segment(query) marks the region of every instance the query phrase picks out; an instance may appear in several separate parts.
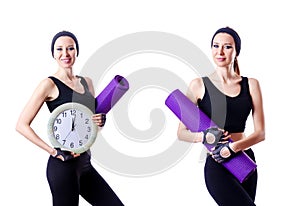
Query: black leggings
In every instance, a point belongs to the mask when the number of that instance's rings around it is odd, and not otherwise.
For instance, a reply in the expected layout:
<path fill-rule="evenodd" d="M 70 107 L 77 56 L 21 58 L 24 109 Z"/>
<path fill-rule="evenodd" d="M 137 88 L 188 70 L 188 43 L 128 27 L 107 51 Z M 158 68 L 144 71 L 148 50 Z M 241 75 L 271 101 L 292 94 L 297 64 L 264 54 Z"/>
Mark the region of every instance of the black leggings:
<path fill-rule="evenodd" d="M 211 156 L 208 156 L 206 160 L 204 171 L 205 177 L 206 186 L 210 194 L 218 205 L 223 206 L 255 206 L 255 199 L 257 183 L 257 170 L 246 180 L 242 184 L 224 167 L 220 164 L 215 161 Z M 245 151 L 251 159 L 255 160 L 253 150 L 249 149 Z"/>
<path fill-rule="evenodd" d="M 47 170 L 47 177 L 50 188 L 52 194 L 53 206 L 78 206 L 79 202 L 79 194 L 88 202 L 92 205 L 97 206 L 124 206 L 120 200 L 111 188 L 106 182 L 99 174 L 91 164 L 90 157 L 89 153 L 85 152 L 78 157 L 64 162 L 59 159 L 50 156 L 48 161 Z"/>

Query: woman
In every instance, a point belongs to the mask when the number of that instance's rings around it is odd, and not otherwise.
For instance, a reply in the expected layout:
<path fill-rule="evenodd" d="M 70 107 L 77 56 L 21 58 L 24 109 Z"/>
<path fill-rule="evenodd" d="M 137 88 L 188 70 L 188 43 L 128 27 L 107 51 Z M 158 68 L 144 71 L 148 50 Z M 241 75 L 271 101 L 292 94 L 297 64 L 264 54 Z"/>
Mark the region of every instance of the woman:
<path fill-rule="evenodd" d="M 72 95 L 76 94 L 78 102 L 83 104 L 88 107 L 93 111 L 95 107 L 94 89 L 91 79 L 86 77 L 76 76 L 73 73 L 73 66 L 78 55 L 79 51 L 79 47 L 77 39 L 73 33 L 67 31 L 63 31 L 56 34 L 53 38 L 51 46 L 52 55 L 58 65 L 57 71 L 51 76 L 42 80 L 33 93 L 29 101 L 20 115 L 15 129 L 33 143 L 50 154 L 47 166 L 47 179 L 52 193 L 53 205 L 58 206 L 75 206 L 79 204 L 79 194 L 92 205 L 110 205 L 112 206 L 123 205 L 112 189 L 98 173 L 91 164 L 90 150 L 80 154 L 76 154 L 72 152 L 63 151 L 58 148 L 54 148 L 47 144 L 34 130 L 31 126 L 31 123 L 34 119 L 45 101 L 50 112 L 62 104 L 73 101 Z M 100 128 L 104 126 L 105 122 L 105 114 L 93 114 L 93 120 Z"/>
<path fill-rule="evenodd" d="M 231 28 L 225 27 L 217 30 L 213 36 L 211 43 L 212 54 L 213 60 L 216 65 L 216 70 L 209 76 L 192 80 L 187 93 L 187 97 L 193 102 L 215 122 L 225 134 L 218 143 L 214 150 L 207 156 L 204 171 L 206 186 L 209 192 L 218 205 L 225 206 L 246 206 L 255 205 L 255 200 L 257 181 L 257 170 L 245 181 L 241 183 L 226 169 L 220 163 L 226 161 L 240 151 L 244 151 L 251 158 L 255 161 L 254 153 L 250 147 L 264 140 L 265 138 L 265 128 L 263 107 L 261 91 L 258 80 L 241 76 L 237 58 L 240 52 L 241 46 L 241 41 L 239 35 Z M 184 141 L 193 142 L 215 142 L 211 138 L 206 137 L 207 132 L 191 133 L 181 121 L 178 128 L 178 138 Z M 254 127 L 254 131 L 246 137 L 244 132 L 247 119 L 251 109 Z M 233 142 L 227 141 L 229 137 Z"/>

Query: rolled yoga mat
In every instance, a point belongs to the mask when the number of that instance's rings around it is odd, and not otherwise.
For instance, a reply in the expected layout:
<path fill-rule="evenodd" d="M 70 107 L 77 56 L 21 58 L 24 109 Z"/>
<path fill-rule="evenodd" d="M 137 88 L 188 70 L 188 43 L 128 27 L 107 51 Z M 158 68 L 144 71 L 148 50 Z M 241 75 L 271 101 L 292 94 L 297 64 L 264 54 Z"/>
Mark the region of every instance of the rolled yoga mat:
<path fill-rule="evenodd" d="M 96 113 L 108 113 L 111 109 L 119 100 L 126 92 L 129 88 L 129 84 L 127 80 L 123 77 L 119 75 L 116 75 L 111 81 L 96 98 L 96 105 L 97 103 L 96 109 Z"/>
<path fill-rule="evenodd" d="M 172 92 L 166 99 L 165 103 L 168 107 L 183 123 L 191 132 L 200 132 L 205 130 L 211 127 L 217 127 L 217 125 L 203 112 L 178 89 Z M 241 183 L 247 179 L 257 167 L 256 163 L 245 153 L 245 152 L 241 151 L 236 154 L 236 156 L 221 164 L 236 177 L 239 181 Z M 215 145 L 204 144 L 206 148 L 210 151 Z"/>

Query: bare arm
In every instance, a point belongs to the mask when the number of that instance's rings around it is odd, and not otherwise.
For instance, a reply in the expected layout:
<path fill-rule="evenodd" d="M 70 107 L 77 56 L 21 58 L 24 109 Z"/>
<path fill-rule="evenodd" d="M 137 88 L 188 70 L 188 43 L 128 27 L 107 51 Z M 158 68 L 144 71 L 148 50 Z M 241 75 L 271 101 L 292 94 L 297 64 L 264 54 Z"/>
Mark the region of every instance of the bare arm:
<path fill-rule="evenodd" d="M 265 124 L 264 117 L 263 104 L 262 95 L 259 83 L 256 79 L 250 78 L 249 79 L 249 83 L 250 93 L 252 98 L 253 108 L 252 115 L 254 127 L 254 131 L 246 138 L 242 138 L 242 139 L 235 142 L 231 145 L 233 150 L 237 152 L 238 151 L 243 150 L 250 147 L 255 144 L 259 143 L 265 139 Z"/>
<path fill-rule="evenodd" d="M 203 132 L 192 132 L 181 122 L 180 122 L 178 127 L 177 134 L 178 138 L 183 141 L 192 142 L 202 142 L 203 136 Z M 187 92 L 186 95 L 194 104 L 197 104 L 197 100 L 200 96 L 202 97 L 204 93 L 204 89 L 202 80 L 201 78 L 197 78 L 197 79 L 192 80 L 190 84 Z"/>
<path fill-rule="evenodd" d="M 35 90 L 30 99 L 27 103 L 20 115 L 16 125 L 16 130 L 30 141 L 41 148 L 48 152 L 49 154 L 53 155 L 56 151 L 38 136 L 35 132 L 30 126 L 43 104 L 47 99 L 51 98 L 51 92 L 53 92 L 54 85 L 51 81 L 50 79 L 44 79 L 38 86 Z"/>

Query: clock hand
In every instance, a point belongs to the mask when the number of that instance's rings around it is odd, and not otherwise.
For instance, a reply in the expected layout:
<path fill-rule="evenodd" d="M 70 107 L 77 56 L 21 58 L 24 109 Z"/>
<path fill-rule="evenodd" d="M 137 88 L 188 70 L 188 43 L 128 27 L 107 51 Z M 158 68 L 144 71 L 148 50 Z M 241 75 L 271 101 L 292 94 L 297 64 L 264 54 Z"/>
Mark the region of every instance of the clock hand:
<path fill-rule="evenodd" d="M 72 129 L 66 136 L 64 140 L 65 140 L 69 137 L 72 132 Z"/>
<path fill-rule="evenodd" d="M 69 132 L 66 136 L 64 140 L 66 140 L 74 130 L 75 126 L 75 119 L 76 118 L 72 117 L 71 130 L 70 132 L 69 130 Z"/>
<path fill-rule="evenodd" d="M 75 129 L 76 123 L 75 125 L 75 120 L 76 116 L 75 114 L 72 118 L 72 122 L 71 131 L 69 131 L 69 132 L 66 136 L 64 140 L 65 141 L 71 134 Z"/>
<path fill-rule="evenodd" d="M 77 116 L 73 117 L 72 118 L 72 126 L 71 131 L 74 131 L 75 127 L 75 117 Z"/>

